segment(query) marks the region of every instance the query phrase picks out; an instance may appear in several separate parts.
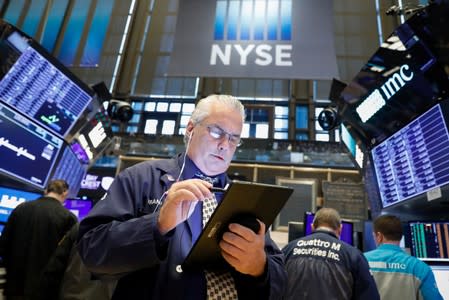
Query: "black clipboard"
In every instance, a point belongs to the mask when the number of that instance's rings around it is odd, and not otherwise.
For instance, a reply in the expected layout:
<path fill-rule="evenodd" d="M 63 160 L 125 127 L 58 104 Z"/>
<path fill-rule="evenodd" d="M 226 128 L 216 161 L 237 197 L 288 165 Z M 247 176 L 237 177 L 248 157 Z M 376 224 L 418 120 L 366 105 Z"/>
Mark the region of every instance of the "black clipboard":
<path fill-rule="evenodd" d="M 228 266 L 223 258 L 218 244 L 221 238 L 222 234 L 226 229 L 231 220 L 237 216 L 252 216 L 262 221 L 266 226 L 266 231 L 270 227 L 281 210 L 293 192 L 292 188 L 282 186 L 241 181 L 232 181 L 225 191 L 223 198 L 217 207 L 195 243 L 188 254 L 181 266 L 183 270 L 194 269 L 223 269 Z"/>

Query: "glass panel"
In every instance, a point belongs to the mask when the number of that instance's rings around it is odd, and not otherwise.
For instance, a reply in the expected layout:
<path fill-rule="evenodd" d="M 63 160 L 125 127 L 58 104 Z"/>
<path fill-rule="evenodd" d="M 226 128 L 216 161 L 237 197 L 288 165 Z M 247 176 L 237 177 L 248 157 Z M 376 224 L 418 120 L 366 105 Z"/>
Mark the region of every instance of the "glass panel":
<path fill-rule="evenodd" d="M 32 37 L 34 37 L 39 26 L 40 20 L 41 20 L 43 16 L 42 16 L 45 6 L 45 1 L 31 1 L 30 4 L 26 17 L 22 26 L 21 27 L 22 30 L 26 33 Z"/>
<path fill-rule="evenodd" d="M 145 123 L 144 133 L 147 134 L 156 134 L 157 127 L 158 121 L 159 120 L 154 119 L 147 119 Z"/>
<path fill-rule="evenodd" d="M 288 133 L 286 132 L 275 132 L 274 134 L 274 138 L 277 139 L 288 139 Z"/>
<path fill-rule="evenodd" d="M 325 133 L 317 133 L 316 136 L 316 141 L 323 141 L 328 142 L 329 140 L 329 134 Z"/>
<path fill-rule="evenodd" d="M 256 124 L 256 130 L 255 137 L 258 138 L 268 138 L 268 132 L 269 128 L 268 124 Z"/>
<path fill-rule="evenodd" d="M 156 111 L 161 112 L 167 112 L 168 110 L 168 106 L 170 105 L 166 102 L 158 102 L 157 105 Z"/>
<path fill-rule="evenodd" d="M 126 132 L 129 133 L 137 133 L 137 128 L 138 130 L 137 126 L 131 125 L 132 126 L 127 126 Z"/>
<path fill-rule="evenodd" d="M 286 119 L 275 119 L 274 122 L 274 126 L 275 130 L 288 129 L 288 120 Z"/>
<path fill-rule="evenodd" d="M 156 103 L 154 102 L 146 102 L 145 105 L 145 111 L 152 112 L 154 112 L 156 108 Z"/>
<path fill-rule="evenodd" d="M 57 38 L 58 33 L 59 33 L 68 4 L 68 0 L 59 0 L 57 1 L 53 1 L 45 27 L 42 39 L 42 45 L 48 52 L 53 52 L 54 48 Z"/>
<path fill-rule="evenodd" d="M 107 30 L 109 24 L 112 11 L 115 1 L 107 0 L 97 0 L 97 4 L 88 35 L 83 54 L 80 64 L 82 66 L 98 66 Z"/>
<path fill-rule="evenodd" d="M 183 109 L 182 110 L 183 114 L 191 114 L 193 111 L 195 107 L 195 104 L 191 103 L 187 103 L 183 105 Z"/>
<path fill-rule="evenodd" d="M 59 51 L 58 58 L 63 63 L 68 66 L 74 65 L 74 60 L 80 43 L 82 34 L 87 17 L 91 1 L 85 0 L 83 1 L 76 1 L 71 12 L 64 35 L 63 41 Z"/>
<path fill-rule="evenodd" d="M 181 110 L 181 103 L 171 103 L 170 106 L 170 112 L 180 112 Z"/>
<path fill-rule="evenodd" d="M 247 138 L 249 137 L 250 125 L 251 124 L 245 123 L 244 122 L 241 136 L 243 138 Z"/>
<path fill-rule="evenodd" d="M 308 107 L 304 105 L 298 105 L 296 108 L 296 129 L 308 129 Z"/>
<path fill-rule="evenodd" d="M 175 121 L 171 120 L 165 120 L 164 122 L 163 120 L 162 133 L 164 135 L 173 135 L 174 133 L 175 125 Z"/>
<path fill-rule="evenodd" d="M 138 111 L 142 110 L 143 104 L 143 103 L 139 101 L 139 102 L 132 101 L 131 103 L 131 107 L 132 107 L 134 111 Z"/>

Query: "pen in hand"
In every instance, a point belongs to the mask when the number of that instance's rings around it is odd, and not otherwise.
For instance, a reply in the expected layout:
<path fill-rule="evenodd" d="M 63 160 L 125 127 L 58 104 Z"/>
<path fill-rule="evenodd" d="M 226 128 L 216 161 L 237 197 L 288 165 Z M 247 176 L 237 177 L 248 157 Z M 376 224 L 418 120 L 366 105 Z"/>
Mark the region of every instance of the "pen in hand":
<path fill-rule="evenodd" d="M 226 189 L 216 187 L 212 187 L 210 188 L 211 192 L 216 193 L 222 193 L 226 192 Z"/>

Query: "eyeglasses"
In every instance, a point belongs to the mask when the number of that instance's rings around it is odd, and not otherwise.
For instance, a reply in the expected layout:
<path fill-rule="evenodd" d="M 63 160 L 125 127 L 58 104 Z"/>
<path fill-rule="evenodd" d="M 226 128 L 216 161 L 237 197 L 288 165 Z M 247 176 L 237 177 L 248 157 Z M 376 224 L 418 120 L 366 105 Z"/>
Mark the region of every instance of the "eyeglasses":
<path fill-rule="evenodd" d="M 221 140 L 226 137 L 227 137 L 229 143 L 233 146 L 238 147 L 242 145 L 243 143 L 239 135 L 235 135 L 227 132 L 218 126 L 216 125 L 202 125 L 205 126 L 208 130 L 209 134 L 213 139 L 217 140 Z M 198 124 L 201 125 L 203 124 Z"/>

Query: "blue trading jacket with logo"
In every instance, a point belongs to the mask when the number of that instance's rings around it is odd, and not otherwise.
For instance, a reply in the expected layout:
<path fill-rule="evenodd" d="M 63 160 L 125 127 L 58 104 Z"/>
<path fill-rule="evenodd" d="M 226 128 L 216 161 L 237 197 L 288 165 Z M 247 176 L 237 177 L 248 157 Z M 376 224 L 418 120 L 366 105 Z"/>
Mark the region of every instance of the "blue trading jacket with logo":
<path fill-rule="evenodd" d="M 411 256 L 406 253 L 398 246 L 390 244 L 382 244 L 377 249 L 364 253 L 367 259 L 372 273 L 377 285 L 382 299 L 415 299 L 436 300 L 443 299 L 438 290 L 434 276 L 429 266 L 415 257 Z"/>

